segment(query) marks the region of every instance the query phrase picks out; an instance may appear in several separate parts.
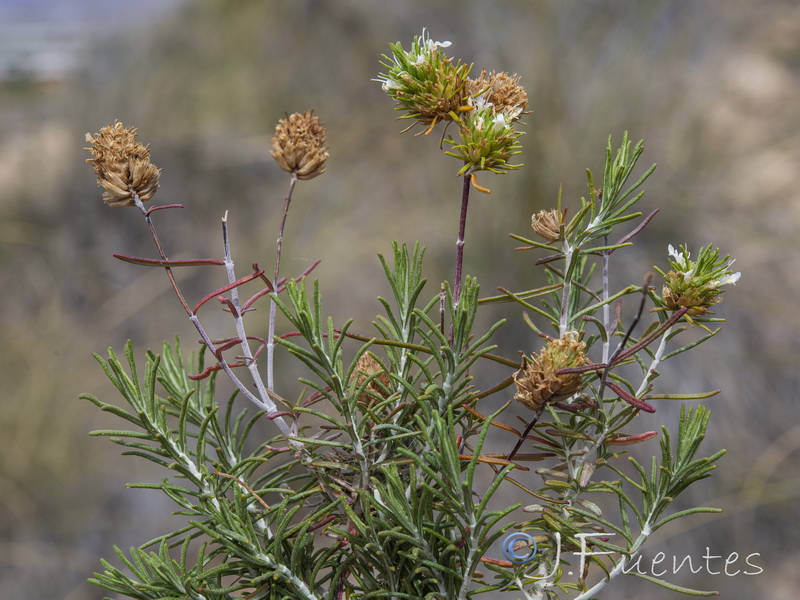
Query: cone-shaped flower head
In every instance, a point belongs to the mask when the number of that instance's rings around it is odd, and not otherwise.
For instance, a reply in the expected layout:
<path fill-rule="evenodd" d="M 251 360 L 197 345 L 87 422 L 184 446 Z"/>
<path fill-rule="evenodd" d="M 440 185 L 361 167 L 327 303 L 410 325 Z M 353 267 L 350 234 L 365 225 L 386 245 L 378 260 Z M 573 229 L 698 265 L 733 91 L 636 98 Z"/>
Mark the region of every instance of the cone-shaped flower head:
<path fill-rule="evenodd" d="M 318 117 L 313 116 L 313 109 L 309 109 L 305 114 L 295 113 L 279 121 L 272 139 L 272 156 L 283 170 L 296 175 L 298 179 L 306 180 L 311 179 L 323 173 L 326 167 L 325 163 L 329 155 L 328 150 L 325 146 L 325 131 L 322 123 Z"/>
<path fill-rule="evenodd" d="M 534 354 L 529 358 L 525 356 L 524 367 L 515 373 L 514 380 L 517 391 L 514 398 L 531 410 L 537 411 L 543 408 L 547 402 L 563 400 L 578 392 L 582 386 L 582 376 L 578 373 L 558 374 L 559 370 L 571 367 L 578 367 L 588 364 L 589 360 L 584 351 L 586 346 L 585 342 L 579 341 L 578 332 L 571 331 L 566 333 L 561 339 L 553 339 L 544 347 L 538 355 Z"/>
<path fill-rule="evenodd" d="M 700 250 L 696 261 L 691 260 L 690 253 L 686 247 L 682 245 L 676 251 L 670 244 L 668 248 L 670 269 L 666 274 L 657 267 L 658 272 L 666 278 L 662 291 L 662 298 L 668 308 L 675 310 L 686 307 L 688 316 L 700 316 L 708 313 L 710 308 L 722 301 L 723 286 L 737 283 L 742 273 L 731 271 L 732 261 L 726 256 L 720 260 L 718 248 L 714 248 L 710 245 Z"/>
<path fill-rule="evenodd" d="M 464 166 L 459 170 L 458 175 L 484 170 L 501 173 L 521 167 L 508 162 L 512 156 L 520 153 L 520 145 L 516 142 L 522 133 L 515 131 L 511 124 L 513 117 L 508 114 L 496 111 L 494 106 L 480 97 L 468 99 L 468 104 L 472 109 L 461 118 L 457 140 L 449 138 L 445 140 L 452 145 L 452 150 L 445 153 L 464 161 Z"/>
<path fill-rule="evenodd" d="M 86 160 L 92 165 L 99 184 L 103 189 L 103 201 L 111 207 L 134 205 L 133 192 L 143 202 L 151 199 L 159 187 L 160 170 L 150 162 L 150 153 L 149 148 L 138 142 L 136 128 L 126 128 L 122 123 L 116 122 L 103 128 L 96 135 L 86 134 L 86 141 L 92 144 L 90 150 L 94 158 Z"/>
<path fill-rule="evenodd" d="M 441 42 L 431 40 L 424 29 L 421 36 L 415 36 L 410 50 L 406 51 L 400 42 L 391 45 L 391 57 L 384 55 L 382 65 L 387 69 L 387 73 L 381 73 L 376 81 L 380 82 L 384 91 L 397 103 L 396 109 L 407 112 L 400 118 L 413 118 L 428 128 L 440 120 L 450 120 L 466 102 L 465 86 L 471 66 L 459 62 L 455 63 L 441 50 L 452 45 L 449 41 Z"/>

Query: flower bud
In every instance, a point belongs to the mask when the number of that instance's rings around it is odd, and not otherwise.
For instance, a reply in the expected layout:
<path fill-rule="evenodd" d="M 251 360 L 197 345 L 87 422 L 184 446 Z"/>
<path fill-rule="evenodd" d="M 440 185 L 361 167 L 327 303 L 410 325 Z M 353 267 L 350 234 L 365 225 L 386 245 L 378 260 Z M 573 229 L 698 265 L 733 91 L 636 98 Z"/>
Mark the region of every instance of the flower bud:
<path fill-rule="evenodd" d="M 150 200 L 159 187 L 160 170 L 150 162 L 149 148 L 136 141 L 137 137 L 136 128 L 125 128 L 122 123 L 116 122 L 103 128 L 94 136 L 86 133 L 86 141 L 92 144 L 90 150 L 94 157 L 86 160 L 92 165 L 98 181 L 98 185 L 103 188 L 103 201 L 110 206 L 130 206 L 135 203 L 132 196 L 134 192 L 142 202 Z"/>
<path fill-rule="evenodd" d="M 539 411 L 549 402 L 564 400 L 582 389 L 582 375 L 578 373 L 559 374 L 558 371 L 566 368 L 586 365 L 590 362 L 584 352 L 586 343 L 578 340 L 578 332 L 572 331 L 567 333 L 560 339 L 550 340 L 537 356 L 525 357 L 523 368 L 514 374 L 514 381 L 517 391 L 514 398 L 531 410 Z"/>
<path fill-rule="evenodd" d="M 309 109 L 305 114 L 295 113 L 279 121 L 272 139 L 272 147 L 271 154 L 281 168 L 285 171 L 296 175 L 298 179 L 306 180 L 311 179 L 323 173 L 326 167 L 325 163 L 329 155 L 328 149 L 324 147 L 325 141 L 325 131 L 322 123 L 318 117 L 312 116 L 313 109 Z"/>

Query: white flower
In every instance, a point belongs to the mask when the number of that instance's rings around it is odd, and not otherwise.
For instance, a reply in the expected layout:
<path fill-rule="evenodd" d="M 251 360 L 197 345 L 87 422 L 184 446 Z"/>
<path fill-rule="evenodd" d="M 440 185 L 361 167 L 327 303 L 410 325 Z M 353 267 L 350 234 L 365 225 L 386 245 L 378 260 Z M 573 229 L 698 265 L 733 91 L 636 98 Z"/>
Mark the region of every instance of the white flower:
<path fill-rule="evenodd" d="M 468 105 L 472 106 L 475 112 L 482 112 L 489 108 L 495 106 L 490 102 L 486 100 L 485 94 L 481 94 L 477 96 L 470 96 L 467 100 Z"/>
<path fill-rule="evenodd" d="M 374 78 L 372 80 L 380 83 L 384 92 L 388 92 L 390 90 L 399 89 L 403 86 L 400 82 L 387 76 L 388 77 L 384 77 Z M 404 75 L 406 72 L 400 72 L 399 75 Z"/>
<path fill-rule="evenodd" d="M 495 115 L 493 121 L 493 126 L 504 129 L 508 127 L 508 123 L 506 119 L 506 115 L 502 112 Z"/>
<path fill-rule="evenodd" d="M 668 246 L 668 252 L 669 256 L 671 256 L 678 262 L 682 261 L 685 255 L 681 253 L 680 255 L 670 243 Z M 688 252 L 686 256 L 688 259 Z"/>
<path fill-rule="evenodd" d="M 449 41 L 440 42 L 438 41 L 433 41 L 429 39 L 427 41 L 428 47 L 432 52 L 436 47 L 447 48 L 453 44 Z"/>
<path fill-rule="evenodd" d="M 446 48 L 452 45 L 451 41 L 446 41 L 442 42 L 436 41 L 431 40 L 427 35 L 426 28 L 423 28 L 422 33 L 420 40 L 426 45 L 429 51 L 434 51 L 436 47 Z"/>
<path fill-rule="evenodd" d="M 730 284 L 734 285 L 741 277 L 740 271 L 735 273 L 731 273 L 724 276 L 719 280 L 718 285 L 726 285 Z"/>

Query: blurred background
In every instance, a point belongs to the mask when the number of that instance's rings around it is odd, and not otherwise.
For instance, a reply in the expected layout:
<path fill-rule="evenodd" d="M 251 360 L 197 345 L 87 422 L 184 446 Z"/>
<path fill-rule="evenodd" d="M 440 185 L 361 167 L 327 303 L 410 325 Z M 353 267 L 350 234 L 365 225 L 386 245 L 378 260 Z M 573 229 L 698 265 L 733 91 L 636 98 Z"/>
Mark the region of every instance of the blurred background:
<path fill-rule="evenodd" d="M 160 272 L 118 262 L 112 252 L 154 256 L 142 222 L 133 212 L 106 208 L 86 160 L 84 135 L 116 120 L 139 128 L 140 141 L 151 144 L 153 162 L 163 169 L 157 203 L 182 202 L 186 209 L 158 214 L 159 231 L 172 257 L 221 256 L 220 217 L 229 209 L 233 252 L 241 271 L 254 260 L 270 266 L 287 179 L 267 153 L 274 125 L 285 113 L 313 109 L 327 124 L 331 155 L 327 174 L 298 186 L 287 226 L 282 273 L 300 273 L 318 258 L 326 311 L 339 323 L 355 316 L 354 330 L 368 331 L 379 306 L 374 296 L 388 294 L 376 253 L 390 253 L 389 239 L 426 245 L 430 296 L 452 269 L 460 192 L 457 162 L 438 151 L 435 138 L 407 135 L 375 78 L 380 55 L 428 27 L 432 39 L 453 41 L 448 53 L 480 67 L 519 73 L 535 112 L 525 118 L 521 171 L 479 179 L 492 195 L 473 194 L 467 231 L 466 272 L 479 276 L 485 296 L 499 285 L 522 290 L 542 283 L 531 254 L 514 253 L 509 231 L 527 235 L 531 213 L 554 205 L 560 184 L 571 207 L 586 193 L 585 168 L 601 175 L 607 136 L 646 140 L 642 168 L 658 162 L 640 209 L 662 211 L 617 268 L 618 283 L 639 282 L 653 264 L 665 265 L 667 244 L 718 245 L 744 275 L 717 312 L 729 320 L 725 330 L 700 351 L 670 362 L 661 372 L 681 392 L 721 388 L 723 393 L 706 402 L 714 411 L 704 450 L 729 449 L 713 478 L 696 485 L 687 502 L 724 508 L 724 513 L 679 521 L 645 549 L 645 557 L 664 551 L 668 556 L 741 555 L 729 572 L 746 567 L 743 557 L 757 552 L 758 576 L 682 572 L 669 578 L 681 585 L 719 590 L 724 598 L 797 598 L 800 529 L 800 404 L 798 400 L 800 253 L 795 232 L 800 225 L 800 6 L 793 0 L 674 2 L 639 0 L 372 1 L 368 0 L 140 0 L 134 3 L 99 0 L 0 0 L 0 287 L 3 291 L 0 356 L 0 588 L 6 598 L 100 599 L 104 592 L 85 582 L 115 543 L 123 548 L 144 543 L 171 525 L 170 506 L 157 492 L 125 490 L 125 482 L 161 479 L 161 472 L 87 432 L 120 424 L 77 396 L 86 391 L 114 403 L 120 401 L 90 354 L 134 340 L 139 356 L 178 333 L 189 347 L 196 337 Z M 487 309 L 484 319 L 510 318 L 499 340 L 507 357 L 537 348 L 517 308 Z M 679 596 L 635 578 L 624 578 L 600 597 L 666 598 Z M 222 285 L 218 274 L 196 269 L 178 272 L 189 297 Z M 661 403 L 657 414 L 641 417 L 641 430 L 676 425 L 678 406 Z M 283 389 L 297 390 L 293 373 L 279 359 Z"/>

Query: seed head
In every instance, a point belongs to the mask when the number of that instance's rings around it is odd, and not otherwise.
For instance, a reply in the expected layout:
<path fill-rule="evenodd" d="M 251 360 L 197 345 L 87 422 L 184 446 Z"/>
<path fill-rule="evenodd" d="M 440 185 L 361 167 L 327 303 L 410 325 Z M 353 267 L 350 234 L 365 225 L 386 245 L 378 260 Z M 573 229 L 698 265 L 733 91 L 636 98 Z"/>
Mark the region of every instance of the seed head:
<path fill-rule="evenodd" d="M 493 72 L 487 75 L 486 71 L 482 70 L 481 74 L 477 79 L 467 79 L 466 91 L 469 96 L 481 96 L 495 107 L 496 111 L 508 115 L 512 121 L 519 119 L 521 115 L 525 113 L 528 105 L 528 98 L 524 88 L 520 84 L 520 77 L 516 74 L 510 75 L 504 72 L 497 73 Z"/>
<path fill-rule="evenodd" d="M 525 365 L 513 375 L 517 391 L 514 398 L 531 410 L 539 411 L 549 402 L 563 400 L 578 392 L 582 386 L 582 376 L 578 373 L 558 374 L 559 370 L 571 367 L 582 366 L 590 362 L 584 353 L 586 342 L 579 341 L 577 332 L 567 332 L 561 339 L 552 339 L 538 355 L 534 354 L 529 358 L 525 356 Z"/>
<path fill-rule="evenodd" d="M 531 228 L 536 234 L 548 242 L 554 242 L 561 239 L 561 215 L 557 209 L 551 209 L 549 210 L 542 210 L 532 216 L 531 221 Z"/>
<path fill-rule="evenodd" d="M 312 115 L 314 109 L 310 109 L 303 114 L 295 113 L 279 121 L 272 139 L 272 147 L 271 154 L 281 168 L 285 171 L 296 175 L 298 179 L 305 180 L 311 179 L 323 173 L 326 167 L 325 163 L 329 156 L 328 149 L 324 147 L 325 143 L 325 130 L 319 118 Z"/>
<path fill-rule="evenodd" d="M 358 358 L 355 370 L 351 378 L 351 383 L 353 383 L 356 389 L 360 388 L 368 378 L 372 378 L 364 388 L 358 399 L 358 403 L 365 407 L 369 407 L 375 403 L 378 398 L 386 398 L 390 387 L 390 383 L 389 378 L 385 370 L 370 352 L 366 352 Z"/>
<path fill-rule="evenodd" d="M 98 185 L 103 188 L 103 201 L 111 207 L 134 205 L 132 194 L 136 194 L 142 202 L 150 200 L 156 192 L 159 186 L 160 169 L 151 163 L 149 147 L 137 142 L 137 128 L 126 128 L 120 121 L 102 128 L 96 135 L 86 134 L 86 141 L 92 144 L 90 151 L 94 157 L 87 160 L 92 166 L 97 177 Z"/>

